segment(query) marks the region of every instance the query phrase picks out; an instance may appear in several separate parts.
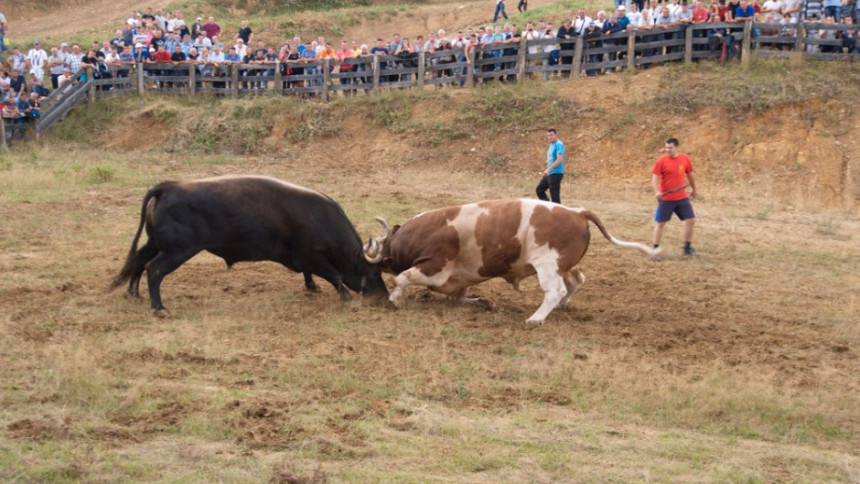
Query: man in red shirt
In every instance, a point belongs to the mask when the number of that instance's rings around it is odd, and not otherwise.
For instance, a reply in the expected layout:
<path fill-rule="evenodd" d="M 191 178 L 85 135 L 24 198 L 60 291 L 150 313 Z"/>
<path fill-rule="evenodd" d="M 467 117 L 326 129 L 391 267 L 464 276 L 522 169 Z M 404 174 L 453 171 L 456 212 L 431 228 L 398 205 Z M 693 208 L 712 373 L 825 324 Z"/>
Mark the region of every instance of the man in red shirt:
<path fill-rule="evenodd" d="M 652 169 L 652 182 L 658 202 L 658 206 L 655 214 L 655 226 L 653 242 L 655 249 L 659 246 L 665 225 L 670 219 L 673 213 L 677 215 L 679 219 L 685 222 L 684 239 L 684 255 L 690 257 L 698 257 L 698 253 L 693 248 L 691 243 L 695 221 L 695 215 L 690 199 L 696 196 L 696 186 L 691 162 L 688 156 L 678 151 L 679 141 L 675 138 L 669 138 L 666 142 L 664 150 L 666 154 L 659 158 Z M 660 261 L 660 256 L 656 255 L 653 260 Z M 689 185 L 689 196 L 686 190 Z"/>

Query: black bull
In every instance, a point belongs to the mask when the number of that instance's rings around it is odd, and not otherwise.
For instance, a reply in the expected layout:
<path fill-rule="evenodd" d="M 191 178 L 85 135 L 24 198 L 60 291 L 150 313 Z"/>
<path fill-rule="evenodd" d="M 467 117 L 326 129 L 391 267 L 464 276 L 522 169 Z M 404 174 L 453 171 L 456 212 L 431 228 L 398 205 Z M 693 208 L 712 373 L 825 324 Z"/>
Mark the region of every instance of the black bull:
<path fill-rule="evenodd" d="M 163 182 L 150 189 L 143 199 L 139 226 L 123 268 L 113 281 L 109 289 L 114 289 L 128 281 L 128 295 L 140 297 L 139 287 L 141 275 L 146 271 L 152 311 L 165 315 L 167 311 L 161 300 L 160 285 L 165 277 L 201 251 L 207 251 L 224 259 L 228 267 L 239 261 L 275 261 L 294 271 L 303 273 L 308 290 L 318 290 L 312 275 L 322 277 L 334 286 L 344 301 L 351 298 L 350 289 L 383 301 L 388 293 L 381 276 L 380 268 L 365 261 L 360 237 L 340 206 L 335 201 L 319 192 L 273 178 L 254 176 L 229 176 L 184 182 Z M 147 243 L 138 250 L 137 245 L 144 227 L 148 237 Z"/>

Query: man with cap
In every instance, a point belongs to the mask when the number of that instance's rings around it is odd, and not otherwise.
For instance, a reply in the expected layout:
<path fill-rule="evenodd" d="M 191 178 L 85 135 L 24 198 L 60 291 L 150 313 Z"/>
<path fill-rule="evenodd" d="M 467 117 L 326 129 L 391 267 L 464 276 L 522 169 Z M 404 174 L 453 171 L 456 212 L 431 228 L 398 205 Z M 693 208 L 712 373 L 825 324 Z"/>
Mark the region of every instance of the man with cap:
<path fill-rule="evenodd" d="M 28 70 L 30 74 L 34 74 L 38 79 L 42 80 L 44 77 L 44 68 L 47 63 L 48 57 L 47 53 L 41 48 L 40 40 L 34 40 L 34 47 L 28 52 L 26 61 Z"/>
<path fill-rule="evenodd" d="M 47 65 L 49 66 L 51 79 L 51 84 L 53 89 L 57 89 L 59 85 L 58 81 L 61 74 L 62 76 L 65 59 L 65 56 L 61 54 L 57 47 L 51 47 L 51 54 L 47 59 Z"/>

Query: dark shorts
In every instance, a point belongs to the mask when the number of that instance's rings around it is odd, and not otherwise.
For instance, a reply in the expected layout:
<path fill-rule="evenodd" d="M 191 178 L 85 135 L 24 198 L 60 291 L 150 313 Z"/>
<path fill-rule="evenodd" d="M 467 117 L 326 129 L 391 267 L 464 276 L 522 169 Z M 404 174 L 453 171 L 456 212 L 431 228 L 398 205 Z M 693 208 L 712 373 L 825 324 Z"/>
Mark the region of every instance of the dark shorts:
<path fill-rule="evenodd" d="M 654 218 L 655 221 L 660 223 L 669 221 L 673 213 L 677 215 L 680 220 L 695 218 L 695 214 L 689 198 L 683 198 L 685 199 L 674 201 L 660 201 L 656 210 Z"/>

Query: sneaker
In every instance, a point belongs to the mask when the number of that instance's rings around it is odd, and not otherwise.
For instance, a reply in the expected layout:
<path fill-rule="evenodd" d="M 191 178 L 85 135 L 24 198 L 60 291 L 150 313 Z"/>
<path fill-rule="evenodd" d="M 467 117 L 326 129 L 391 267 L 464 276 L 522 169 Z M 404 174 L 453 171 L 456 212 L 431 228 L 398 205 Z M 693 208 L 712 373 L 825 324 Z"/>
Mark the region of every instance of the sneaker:
<path fill-rule="evenodd" d="M 698 252 L 694 249 L 691 247 L 687 249 L 684 249 L 684 256 L 692 258 L 698 258 L 699 256 Z"/>

